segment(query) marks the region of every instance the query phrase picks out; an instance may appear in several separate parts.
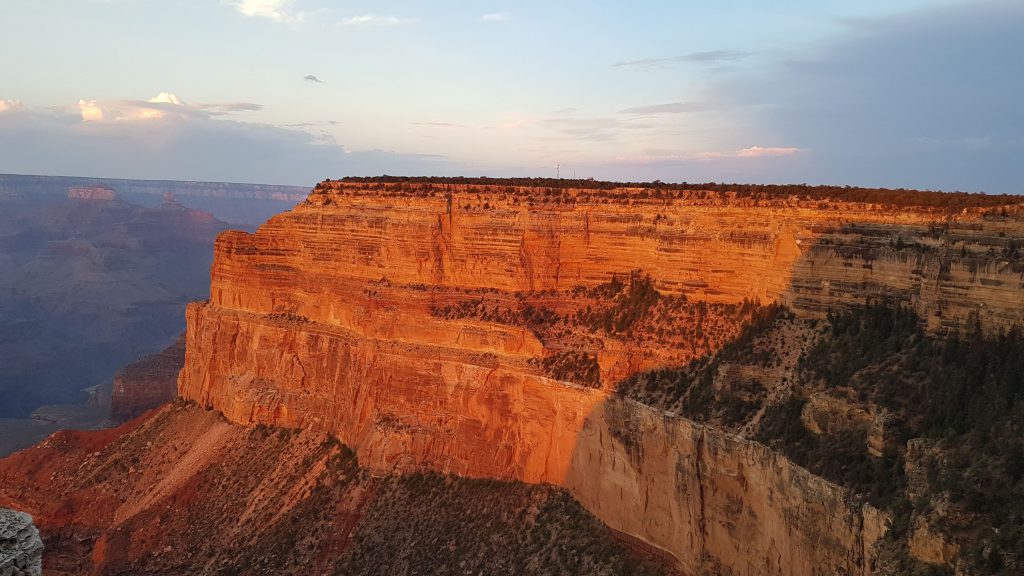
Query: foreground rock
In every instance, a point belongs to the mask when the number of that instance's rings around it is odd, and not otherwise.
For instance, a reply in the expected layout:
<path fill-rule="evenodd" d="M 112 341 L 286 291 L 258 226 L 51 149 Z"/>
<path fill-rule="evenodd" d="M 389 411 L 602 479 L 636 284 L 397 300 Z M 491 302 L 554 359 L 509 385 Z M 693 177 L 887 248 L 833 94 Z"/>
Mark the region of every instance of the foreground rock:
<path fill-rule="evenodd" d="M 765 372 L 737 363 L 725 371 L 708 370 L 697 393 L 661 385 L 658 375 L 710 354 L 742 348 L 747 324 L 782 316 L 800 341 L 810 342 L 824 313 L 885 296 L 933 333 L 962 330 L 972 316 L 994 330 L 1024 319 L 1019 283 L 1024 226 L 1017 206 L 980 207 L 966 200 L 953 211 L 926 194 L 922 205 L 889 206 L 824 197 L 763 197 L 677 189 L 524 187 L 502 183 L 324 182 L 302 206 L 272 219 L 255 234 L 228 232 L 217 237 L 210 300 L 188 306 L 185 366 L 178 379 L 179 395 L 199 405 L 175 404 L 114 431 L 57 436 L 0 464 L 0 497 L 35 513 L 58 544 L 57 562 L 110 574 L 208 570 L 290 574 L 326 555 L 330 568 L 371 574 L 378 565 L 396 573 L 542 573 L 529 549 L 549 558 L 553 552 L 541 546 L 566 523 L 538 524 L 532 506 L 506 506 L 487 490 L 517 480 L 554 491 L 526 494 L 547 505 L 570 495 L 638 550 L 667 559 L 682 573 L 796 575 L 880 573 L 879 543 L 898 521 L 776 452 L 743 436 L 790 391 L 801 351 L 753 354 L 771 365 Z M 855 429 L 857 451 L 887 452 L 886 414 L 843 404 L 838 392 L 782 420 L 824 437 Z M 507 562 L 483 544 L 514 540 L 477 523 L 477 509 L 501 511 L 502 527 L 544 526 L 543 536 L 527 537 Z M 387 537 L 410 527 L 459 561 L 422 565 L 422 540 L 409 548 Z M 419 507 L 423 501 L 443 502 L 442 527 L 397 513 Z M 386 522 L 359 501 L 369 494 L 388 494 L 379 504 L 401 501 Z M 574 564 L 555 563 L 571 573 L 603 573 L 594 559 L 574 554 Z M 378 559 L 350 547 L 352 542 L 381 542 Z M 614 393 L 620 382 L 645 373 L 626 398 Z M 398 491 L 360 476 L 397 477 Z M 702 405 L 715 409 L 706 426 L 694 421 Z M 791 306 L 796 316 L 780 315 L 777 302 Z M 463 477 L 437 484 L 437 472 Z"/>
<path fill-rule="evenodd" d="M 43 544 L 38 531 L 32 522 L 32 517 L 27 514 L 4 508 L 0 508 L 0 576 L 37 576 L 42 574 L 42 560 Z"/>

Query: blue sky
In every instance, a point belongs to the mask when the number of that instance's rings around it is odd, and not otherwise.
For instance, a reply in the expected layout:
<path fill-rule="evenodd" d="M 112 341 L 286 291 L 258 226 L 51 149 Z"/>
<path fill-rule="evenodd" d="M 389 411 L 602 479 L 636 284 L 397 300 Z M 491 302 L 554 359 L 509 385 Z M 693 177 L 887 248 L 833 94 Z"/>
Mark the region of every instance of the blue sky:
<path fill-rule="evenodd" d="M 1024 115 L 1018 97 L 1024 85 L 1024 6 L 1015 0 L 942 0 L 609 2 L 573 0 L 503 2 L 473 1 L 176 0 L 5 0 L 0 26 L 0 54 L 5 54 L 0 93 L 0 171 L 114 177 L 229 180 L 307 185 L 328 177 L 370 174 L 553 175 L 557 163 L 565 176 L 642 180 L 826 183 L 1024 193 Z"/>

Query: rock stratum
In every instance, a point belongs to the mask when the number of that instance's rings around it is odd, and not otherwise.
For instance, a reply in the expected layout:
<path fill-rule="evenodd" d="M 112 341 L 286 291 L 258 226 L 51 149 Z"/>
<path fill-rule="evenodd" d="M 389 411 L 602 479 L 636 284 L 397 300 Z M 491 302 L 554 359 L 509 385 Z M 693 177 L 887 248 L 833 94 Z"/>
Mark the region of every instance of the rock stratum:
<path fill-rule="evenodd" d="M 1024 306 L 1018 242 L 1024 235 L 1019 206 L 959 207 L 872 204 L 835 199 L 746 195 L 676 189 L 531 187 L 491 184 L 326 181 L 305 202 L 265 223 L 255 234 L 228 231 L 217 238 L 209 301 L 188 306 L 185 366 L 178 379 L 179 394 L 240 424 L 278 426 L 330 433 L 355 450 L 362 466 L 381 474 L 433 471 L 562 486 L 608 526 L 674 558 L 683 573 L 762 574 L 871 574 L 874 570 L 873 544 L 886 532 L 887 516 L 759 444 L 613 394 L 617 382 L 641 371 L 687 363 L 737 338 L 761 305 L 781 302 L 802 316 L 822 316 L 829 309 L 887 297 L 915 309 L 933 332 L 961 330 L 974 317 L 993 329 L 1021 322 Z"/>

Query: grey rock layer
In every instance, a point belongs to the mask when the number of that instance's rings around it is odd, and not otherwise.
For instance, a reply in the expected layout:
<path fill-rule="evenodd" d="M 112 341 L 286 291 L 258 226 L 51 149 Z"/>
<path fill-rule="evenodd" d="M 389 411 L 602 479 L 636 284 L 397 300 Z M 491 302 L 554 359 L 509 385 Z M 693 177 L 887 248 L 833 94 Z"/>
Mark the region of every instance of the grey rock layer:
<path fill-rule="evenodd" d="M 43 545 L 38 529 L 34 526 L 31 515 L 10 509 L 0 508 L 0 576 L 38 576 L 42 574 L 42 559 Z"/>

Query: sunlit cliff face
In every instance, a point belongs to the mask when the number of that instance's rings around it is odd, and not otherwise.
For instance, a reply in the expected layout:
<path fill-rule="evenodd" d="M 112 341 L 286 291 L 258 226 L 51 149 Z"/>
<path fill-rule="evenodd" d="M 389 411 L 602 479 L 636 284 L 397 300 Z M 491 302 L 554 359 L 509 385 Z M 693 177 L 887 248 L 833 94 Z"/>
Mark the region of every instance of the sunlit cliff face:
<path fill-rule="evenodd" d="M 801 314 L 819 314 L 830 307 L 891 295 L 926 313 L 933 329 L 954 328 L 967 311 L 980 308 L 995 325 L 1020 320 L 1014 271 L 985 258 L 999 231 L 1022 236 L 1020 223 L 975 209 L 953 215 L 939 209 L 894 210 L 877 205 L 796 199 L 755 199 L 708 193 L 655 194 L 646 190 L 530 189 L 484 185 L 358 184 L 326 182 L 305 203 L 269 221 L 256 234 L 226 233 L 217 240 L 210 301 L 189 307 L 186 365 L 179 378 L 180 396 L 220 410 L 233 422 L 328 430 L 357 451 L 361 464 L 380 472 L 438 471 L 563 485 L 610 526 L 670 552 L 686 569 L 697 569 L 710 559 L 722 567 L 757 566 L 762 573 L 813 574 L 823 566 L 868 572 L 870 543 L 885 531 L 874 511 L 846 504 L 841 489 L 811 476 L 762 447 L 610 395 L 619 380 L 642 369 L 682 363 L 719 347 L 744 319 L 735 307 L 745 302 L 785 302 Z M 710 315 L 736 318 L 718 323 L 719 337 L 673 345 L 638 319 L 653 310 L 644 293 L 665 294 L 658 310 L 684 318 L 689 304 L 723 305 Z M 962 248 L 957 258 L 936 258 L 936 248 L 954 243 Z M 827 533 L 827 546 L 812 543 Z"/>

